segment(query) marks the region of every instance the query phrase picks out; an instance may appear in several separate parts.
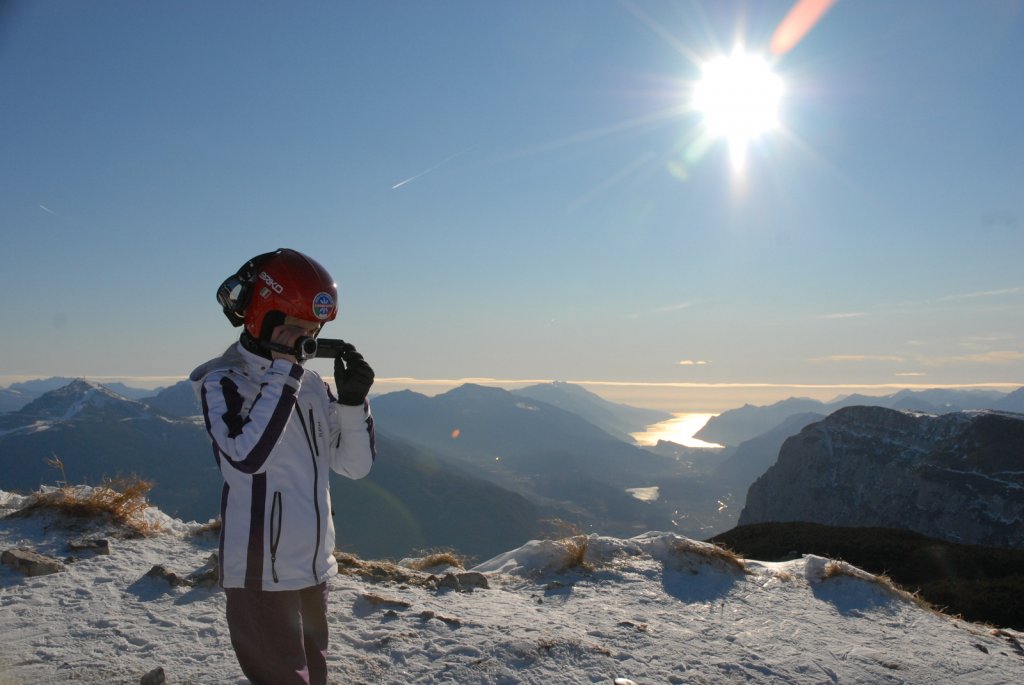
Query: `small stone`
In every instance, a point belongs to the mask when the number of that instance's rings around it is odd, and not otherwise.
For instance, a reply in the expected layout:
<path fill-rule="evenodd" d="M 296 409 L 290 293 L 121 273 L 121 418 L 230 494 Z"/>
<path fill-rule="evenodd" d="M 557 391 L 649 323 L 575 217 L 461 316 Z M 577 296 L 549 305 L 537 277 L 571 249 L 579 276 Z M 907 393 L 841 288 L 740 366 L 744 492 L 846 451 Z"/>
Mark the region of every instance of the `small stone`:
<path fill-rule="evenodd" d="M 153 566 L 145 575 L 148 577 L 152 577 L 162 579 L 168 582 L 173 587 L 177 587 L 185 583 L 177 574 L 170 572 L 162 565 L 157 564 Z"/>
<path fill-rule="evenodd" d="M 458 577 L 451 573 L 447 573 L 438 584 L 438 588 L 443 588 L 452 589 L 458 591 L 462 589 L 462 587 Z"/>
<path fill-rule="evenodd" d="M 214 552 L 207 560 L 204 566 L 189 574 L 185 580 L 185 584 L 196 587 L 211 587 L 217 584 L 219 580 L 219 573 L 218 556 Z"/>
<path fill-rule="evenodd" d="M 108 539 L 85 539 L 72 541 L 68 543 L 68 548 L 73 552 L 81 552 L 83 551 L 92 552 L 98 555 L 110 555 L 110 544 Z"/>
<path fill-rule="evenodd" d="M 33 576 L 48 575 L 65 569 L 64 564 L 58 559 L 41 554 L 33 550 L 24 548 L 6 550 L 0 558 L 0 562 L 27 576 Z"/>
<path fill-rule="evenodd" d="M 406 609 L 412 607 L 411 603 L 401 599 L 384 597 L 371 593 L 361 593 L 361 598 L 372 606 L 376 607 L 395 608 Z"/>
<path fill-rule="evenodd" d="M 472 571 L 457 574 L 457 579 L 462 588 L 470 590 L 476 588 L 489 589 L 489 583 L 486 577 L 483 573 Z"/>
<path fill-rule="evenodd" d="M 157 667 L 142 677 L 140 681 L 140 685 L 164 685 L 166 681 L 165 673 L 163 667 Z"/>

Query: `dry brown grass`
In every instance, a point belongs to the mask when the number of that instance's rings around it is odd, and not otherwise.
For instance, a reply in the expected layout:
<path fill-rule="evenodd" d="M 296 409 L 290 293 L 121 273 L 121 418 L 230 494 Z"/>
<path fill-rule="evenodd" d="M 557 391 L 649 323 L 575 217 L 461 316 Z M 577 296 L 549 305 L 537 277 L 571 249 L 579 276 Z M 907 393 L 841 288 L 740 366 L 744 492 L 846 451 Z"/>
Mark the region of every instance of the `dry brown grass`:
<path fill-rule="evenodd" d="M 418 571 L 399 566 L 389 561 L 371 560 L 362 560 L 355 555 L 335 550 L 334 556 L 338 563 L 338 569 L 340 574 L 359 577 L 372 582 L 389 582 L 406 584 L 416 586 L 425 584 L 430 575 Z"/>
<path fill-rule="evenodd" d="M 422 552 L 423 556 L 414 560 L 409 563 L 409 567 L 418 571 L 424 571 L 431 568 L 443 566 L 454 567 L 463 571 L 469 558 L 465 556 L 457 553 L 453 550 L 438 550 L 431 552 Z"/>
<path fill-rule="evenodd" d="M 845 563 L 838 560 L 830 560 L 825 566 L 822 573 L 822 580 L 826 580 L 837 577 L 843 576 L 867 580 L 867 573 L 861 574 L 855 572 L 854 568 Z"/>
<path fill-rule="evenodd" d="M 823 569 L 822 577 L 823 581 L 833 578 L 845 576 L 873 583 L 882 588 L 892 595 L 914 604 L 935 614 L 945 615 L 940 609 L 933 605 L 916 592 L 910 592 L 900 586 L 886 574 L 871 574 L 841 560 L 830 560 Z"/>
<path fill-rule="evenodd" d="M 576 525 L 559 518 L 542 519 L 539 523 L 543 526 L 543 539 L 549 539 L 556 540 L 583 535 L 583 531 Z"/>
<path fill-rule="evenodd" d="M 123 526 L 133 532 L 142 535 L 150 535 L 158 532 L 159 526 L 147 520 L 142 514 L 149 506 L 146 496 L 154 484 L 137 477 L 107 479 L 102 485 L 90 488 L 64 485 L 56 489 L 31 495 L 17 515 L 26 516 L 39 511 L 53 511 L 72 518 L 105 520 Z"/>
<path fill-rule="evenodd" d="M 719 544 L 726 540 L 732 548 L 748 558 L 770 561 L 790 560 L 808 554 L 826 559 L 841 559 L 872 574 L 885 573 L 907 590 L 918 591 L 923 598 L 949 615 L 961 615 L 967 620 L 1024 631 L 1024 550 L 964 545 L 933 539 L 905 530 L 877 528 L 836 527 L 817 524 L 788 522 L 754 524 L 738 527 L 708 541 Z"/>
<path fill-rule="evenodd" d="M 564 563 L 559 571 L 562 572 L 572 570 L 578 570 L 584 572 L 591 572 L 595 570 L 593 565 L 585 560 L 589 545 L 589 540 L 587 536 L 580 534 L 557 541 L 566 550 L 566 555 Z"/>
<path fill-rule="evenodd" d="M 64 486 L 68 486 L 69 484 L 66 477 L 65 467 L 62 461 L 57 455 L 52 453 L 52 458 L 46 460 L 46 465 L 61 472 L 61 480 L 58 481 L 58 485 Z"/>
<path fill-rule="evenodd" d="M 223 524 L 222 520 L 218 517 L 196 527 L 190 531 L 193 536 L 200 536 L 206 534 L 210 534 L 219 533 Z"/>
<path fill-rule="evenodd" d="M 703 557 L 733 570 L 737 570 L 746 575 L 751 574 L 742 558 L 729 549 L 715 545 L 686 539 L 682 539 L 674 543 L 673 550 L 676 554 L 693 554 Z"/>

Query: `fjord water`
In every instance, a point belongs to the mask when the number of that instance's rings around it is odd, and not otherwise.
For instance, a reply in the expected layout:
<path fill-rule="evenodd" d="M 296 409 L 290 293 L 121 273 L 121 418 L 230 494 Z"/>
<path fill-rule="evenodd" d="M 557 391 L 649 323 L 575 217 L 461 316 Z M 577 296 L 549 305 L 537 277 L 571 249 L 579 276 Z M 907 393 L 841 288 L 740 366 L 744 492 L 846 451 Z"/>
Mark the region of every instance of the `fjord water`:
<path fill-rule="evenodd" d="M 669 441 L 687 447 L 716 449 L 724 447 L 718 444 L 706 442 L 693 437 L 716 414 L 706 413 L 677 413 L 670 419 L 648 426 L 645 431 L 630 434 L 641 445 L 649 446 L 657 444 L 659 440 Z"/>

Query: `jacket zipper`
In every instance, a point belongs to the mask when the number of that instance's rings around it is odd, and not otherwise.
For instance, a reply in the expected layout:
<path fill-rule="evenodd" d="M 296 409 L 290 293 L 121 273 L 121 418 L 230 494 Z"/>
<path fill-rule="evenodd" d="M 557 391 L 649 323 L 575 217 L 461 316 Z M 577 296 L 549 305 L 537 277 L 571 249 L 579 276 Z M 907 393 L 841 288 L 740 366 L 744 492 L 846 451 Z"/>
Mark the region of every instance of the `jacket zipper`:
<path fill-rule="evenodd" d="M 317 581 L 317 575 L 316 562 L 321 544 L 320 533 L 320 522 L 321 516 L 318 493 L 318 481 L 319 477 L 318 466 L 319 449 L 316 437 L 316 426 L 312 407 L 309 412 L 312 442 L 314 450 L 311 455 L 313 470 L 313 494 L 316 517 L 316 544 L 314 554 L 312 561 L 312 570 L 314 581 Z"/>
<path fill-rule="evenodd" d="M 315 433 L 316 426 L 313 409 L 308 409 L 309 423 L 308 427 L 300 412 L 298 415 L 307 439 L 307 443 L 309 447 L 313 471 L 313 501 L 316 515 L 315 530 L 316 543 L 311 563 L 312 575 L 315 583 L 318 579 L 316 564 L 321 544 L 320 531 L 320 524 L 321 514 L 318 493 L 318 484 L 319 476 L 317 459 L 319 455 L 319 451 Z"/>
<path fill-rule="evenodd" d="M 281 493 L 280 491 L 275 491 L 273 496 L 270 523 L 271 541 L 270 539 L 271 566 L 272 576 L 274 583 L 280 582 L 278 576 L 276 569 L 276 554 L 281 534 L 282 527 L 283 507 Z"/>

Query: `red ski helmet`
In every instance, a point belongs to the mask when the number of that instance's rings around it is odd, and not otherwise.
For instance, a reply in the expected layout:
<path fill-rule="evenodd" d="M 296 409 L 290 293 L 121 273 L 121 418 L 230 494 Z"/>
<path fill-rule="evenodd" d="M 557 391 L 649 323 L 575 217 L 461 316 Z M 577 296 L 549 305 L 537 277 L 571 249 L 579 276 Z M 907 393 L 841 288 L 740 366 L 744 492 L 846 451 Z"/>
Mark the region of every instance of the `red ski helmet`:
<path fill-rule="evenodd" d="M 335 319 L 337 312 L 337 286 L 330 274 L 315 260 L 297 251 L 289 249 L 279 249 L 256 266 L 250 285 L 249 301 L 244 311 L 244 325 L 247 332 L 255 339 L 260 339 L 264 334 L 269 336 L 269 331 L 264 331 L 267 315 L 273 312 L 279 312 L 272 319 L 276 325 L 282 322 L 285 315 L 304 320 L 322 324 Z"/>

